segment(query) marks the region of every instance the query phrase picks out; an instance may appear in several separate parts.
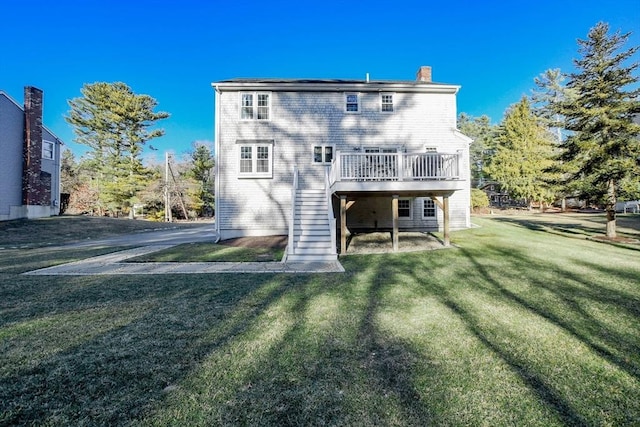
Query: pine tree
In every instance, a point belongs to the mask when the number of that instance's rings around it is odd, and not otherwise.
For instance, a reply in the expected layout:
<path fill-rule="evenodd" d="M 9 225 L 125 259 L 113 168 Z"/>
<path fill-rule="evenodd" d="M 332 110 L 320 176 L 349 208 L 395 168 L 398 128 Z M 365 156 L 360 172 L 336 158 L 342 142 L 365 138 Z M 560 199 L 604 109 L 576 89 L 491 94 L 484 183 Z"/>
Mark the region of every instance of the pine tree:
<path fill-rule="evenodd" d="M 633 122 L 633 117 L 640 112 L 639 89 L 626 89 L 639 80 L 632 73 L 639 67 L 637 62 L 625 65 L 637 51 L 637 46 L 620 52 L 631 33 L 608 35 L 609 25 L 601 22 L 590 30 L 586 40 L 578 40 L 581 58 L 574 60 L 577 71 L 569 76 L 567 87 L 575 92 L 575 98 L 559 103 L 557 110 L 566 118 L 566 128 L 572 132 L 563 145 L 562 159 L 567 175 L 572 181 L 579 196 L 590 201 L 604 204 L 607 215 L 606 235 L 610 238 L 616 238 L 616 225 L 615 206 L 618 194 L 623 186 L 638 186 L 640 178 L 640 127 Z"/>
<path fill-rule="evenodd" d="M 531 100 L 532 109 L 535 115 L 541 119 L 541 123 L 547 126 L 553 133 L 558 144 L 563 141 L 562 131 L 565 127 L 564 122 L 564 117 L 560 115 L 555 106 L 562 102 L 573 99 L 573 91 L 567 88 L 564 82 L 567 76 L 562 73 L 560 69 L 549 69 L 533 80 L 537 88 L 532 91 Z"/>
<path fill-rule="evenodd" d="M 485 115 L 478 117 L 470 116 L 464 113 L 460 113 L 458 117 L 457 128 L 464 134 L 473 139 L 473 142 L 470 147 L 470 163 L 473 185 L 476 186 L 481 186 L 486 178 L 486 173 L 485 168 L 489 165 L 493 151 L 496 134 L 496 127 L 491 124 L 489 117 Z"/>
<path fill-rule="evenodd" d="M 214 160 L 212 153 L 206 145 L 202 144 L 194 144 L 194 150 L 191 154 L 190 167 L 186 174 L 187 177 L 195 181 L 197 186 L 195 191 L 190 193 L 193 205 L 200 216 L 213 212 L 214 206 L 213 176 Z"/>
<path fill-rule="evenodd" d="M 531 201 L 540 201 L 542 209 L 542 203 L 552 201 L 553 195 L 550 185 L 551 178 L 547 171 L 553 163 L 553 149 L 552 136 L 533 113 L 527 98 L 523 97 L 520 102 L 515 105 L 509 110 L 501 124 L 497 144 L 496 152 L 488 168 L 488 172 L 513 198 L 524 199 L 531 208 Z"/>
<path fill-rule="evenodd" d="M 73 99 L 69 101 L 71 109 L 66 119 L 74 128 L 77 142 L 91 147 L 87 160 L 93 168 L 95 186 L 103 206 L 98 206 L 116 212 L 125 209 L 130 210 L 138 191 L 144 188 L 153 177 L 153 172 L 143 166 L 140 157 L 144 144 L 149 140 L 163 135 L 164 131 L 160 129 L 150 129 L 157 121 L 169 117 L 169 113 L 153 111 L 157 104 L 156 100 L 147 95 L 137 95 L 125 84 L 120 82 L 112 83 L 99 82 L 92 84 L 85 84 L 81 90 L 83 97 Z"/>

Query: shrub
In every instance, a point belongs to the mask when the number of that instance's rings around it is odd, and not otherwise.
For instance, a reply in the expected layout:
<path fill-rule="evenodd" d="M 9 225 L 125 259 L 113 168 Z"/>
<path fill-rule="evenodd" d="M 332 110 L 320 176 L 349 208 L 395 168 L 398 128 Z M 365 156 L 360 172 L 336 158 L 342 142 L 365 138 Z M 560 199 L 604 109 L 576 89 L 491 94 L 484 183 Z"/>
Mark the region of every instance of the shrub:
<path fill-rule="evenodd" d="M 483 191 L 476 188 L 471 188 L 471 203 L 472 209 L 480 209 L 489 207 L 490 203 L 487 194 Z"/>

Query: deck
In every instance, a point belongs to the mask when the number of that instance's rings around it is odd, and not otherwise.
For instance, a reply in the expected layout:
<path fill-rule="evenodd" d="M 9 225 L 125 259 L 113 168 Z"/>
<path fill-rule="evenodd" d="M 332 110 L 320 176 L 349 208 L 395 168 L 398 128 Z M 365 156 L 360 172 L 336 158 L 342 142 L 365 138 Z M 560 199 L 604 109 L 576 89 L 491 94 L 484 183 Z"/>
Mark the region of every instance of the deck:
<path fill-rule="evenodd" d="M 464 188 L 465 181 L 461 179 L 460 173 L 461 153 L 376 153 L 342 152 L 338 151 L 331 165 L 329 176 L 329 182 L 332 192 L 337 194 L 358 193 L 374 193 L 408 195 L 412 194 L 417 195 L 431 194 L 436 195 L 445 195 Z"/>

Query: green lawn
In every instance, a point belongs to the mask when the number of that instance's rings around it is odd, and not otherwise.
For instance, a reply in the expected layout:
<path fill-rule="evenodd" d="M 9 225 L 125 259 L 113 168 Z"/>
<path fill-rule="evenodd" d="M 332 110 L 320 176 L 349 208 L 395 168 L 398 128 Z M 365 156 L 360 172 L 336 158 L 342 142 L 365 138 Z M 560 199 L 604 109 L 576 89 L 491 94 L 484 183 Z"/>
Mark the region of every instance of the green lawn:
<path fill-rule="evenodd" d="M 92 216 L 66 216 L 61 216 L 28 220 L 24 219 L 8 221 L 0 221 L 0 249 L 19 248 L 32 248 L 43 247 L 65 243 L 83 241 L 90 239 L 111 237 L 119 234 L 151 231 L 163 229 L 185 228 L 198 223 L 192 222 L 171 223 L 161 222 L 154 222 L 142 220 L 131 220 L 123 218 L 112 218 Z"/>
<path fill-rule="evenodd" d="M 164 250 L 133 258 L 127 259 L 126 262 L 278 262 L 282 260 L 284 253 L 284 248 L 265 248 L 237 247 L 228 245 L 223 242 L 217 244 L 213 243 L 194 243 L 178 245 Z"/>
<path fill-rule="evenodd" d="M 275 274 L 56 277 L 22 276 L 20 272 L 95 255 L 101 251 L 58 251 L 45 248 L 0 250 L 0 425 L 370 425 L 493 425 L 639 425 L 640 417 L 640 246 L 631 244 L 621 247 L 585 239 L 590 235 L 603 232 L 601 216 L 530 215 L 526 216 L 473 218 L 480 227 L 453 233 L 454 249 L 385 255 L 352 255 L 341 259 L 347 273 L 295 275 Z M 640 236 L 640 217 L 626 216 L 620 219 L 626 236 Z"/>

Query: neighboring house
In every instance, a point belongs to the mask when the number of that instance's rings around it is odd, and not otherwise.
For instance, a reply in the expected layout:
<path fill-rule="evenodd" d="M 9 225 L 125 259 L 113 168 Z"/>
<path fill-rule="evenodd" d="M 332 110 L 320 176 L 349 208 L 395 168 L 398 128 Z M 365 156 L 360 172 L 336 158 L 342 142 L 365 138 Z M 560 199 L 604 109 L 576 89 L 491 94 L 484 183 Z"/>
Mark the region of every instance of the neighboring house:
<path fill-rule="evenodd" d="M 640 213 L 640 200 L 636 200 L 634 201 L 623 201 L 615 203 L 615 211 L 623 213 L 632 213 L 636 214 Z"/>
<path fill-rule="evenodd" d="M 0 148 L 2 152 L 0 159 L 0 220 L 46 217 L 59 214 L 60 208 L 60 157 L 62 141 L 42 124 L 43 95 L 41 90 L 33 87 L 25 87 L 24 108 L 5 93 L 0 90 Z"/>
<path fill-rule="evenodd" d="M 301 261 L 336 259 L 336 246 L 344 253 L 349 230 L 393 230 L 393 247 L 398 250 L 398 230 L 444 231 L 447 245 L 450 230 L 470 227 L 469 146 L 472 140 L 456 130 L 456 95 L 460 86 L 431 82 L 431 67 L 420 67 L 415 81 L 333 80 L 266 79 L 234 79 L 212 83 L 215 90 L 216 226 L 219 238 L 224 239 L 245 236 L 289 234 L 288 259 Z"/>
<path fill-rule="evenodd" d="M 490 181 L 483 184 L 480 188 L 482 190 L 486 193 L 490 203 L 490 207 L 523 207 L 526 205 L 522 201 L 514 200 L 512 199 L 507 191 L 502 189 L 502 187 L 500 183 L 494 181 Z"/>

